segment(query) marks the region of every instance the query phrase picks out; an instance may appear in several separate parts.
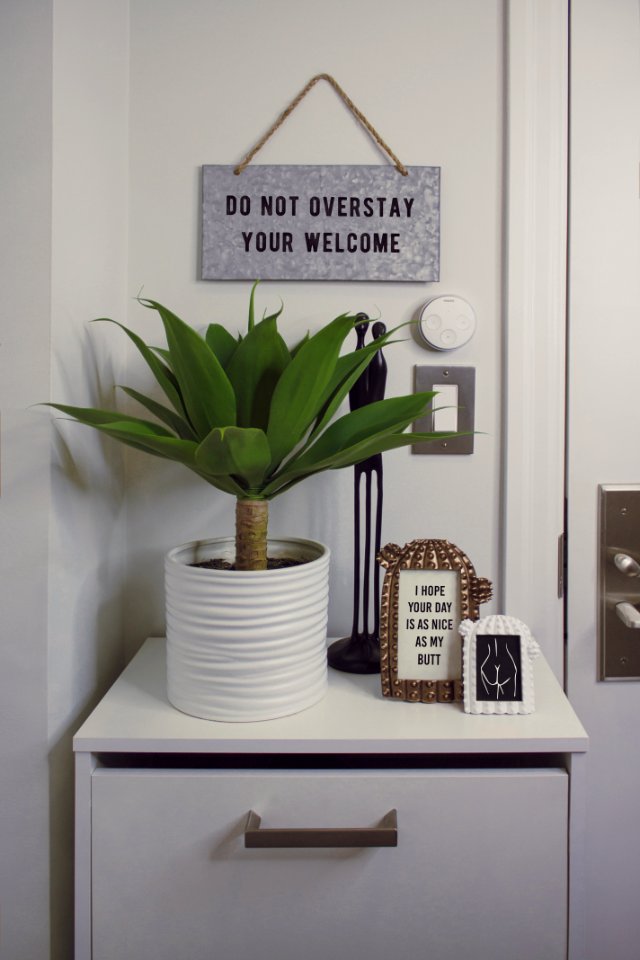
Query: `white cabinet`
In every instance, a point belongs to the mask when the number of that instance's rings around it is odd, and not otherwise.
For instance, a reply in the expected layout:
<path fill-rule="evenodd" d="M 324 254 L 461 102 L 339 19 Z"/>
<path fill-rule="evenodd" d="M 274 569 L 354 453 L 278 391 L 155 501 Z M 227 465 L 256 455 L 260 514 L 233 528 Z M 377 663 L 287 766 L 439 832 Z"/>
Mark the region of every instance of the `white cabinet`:
<path fill-rule="evenodd" d="M 587 749 L 585 733 L 543 664 L 538 713 L 530 717 L 468 717 L 454 704 L 398 704 L 379 697 L 376 678 L 334 674 L 327 702 L 295 717 L 258 724 L 223 724 L 186 717 L 169 707 L 163 691 L 163 643 L 150 641 L 75 737 L 78 769 L 77 852 L 77 960 L 284 960 L 299 956 L 309 960 L 427 956 L 432 960 L 564 960 L 567 955 L 572 770 L 566 759 Z M 253 809 L 262 819 L 261 828 L 374 828 L 391 809 L 397 812 L 397 846 L 248 849 L 243 841 L 248 815 Z"/>

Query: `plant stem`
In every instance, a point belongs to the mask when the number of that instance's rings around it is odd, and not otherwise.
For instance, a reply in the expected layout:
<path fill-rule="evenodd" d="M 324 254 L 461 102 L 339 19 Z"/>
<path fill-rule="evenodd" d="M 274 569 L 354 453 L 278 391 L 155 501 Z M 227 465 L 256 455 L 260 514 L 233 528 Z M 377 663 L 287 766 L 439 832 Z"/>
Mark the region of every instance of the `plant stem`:
<path fill-rule="evenodd" d="M 268 499 L 242 499 L 238 498 L 236 502 L 236 570 L 262 570 L 267 568 L 267 551 Z"/>

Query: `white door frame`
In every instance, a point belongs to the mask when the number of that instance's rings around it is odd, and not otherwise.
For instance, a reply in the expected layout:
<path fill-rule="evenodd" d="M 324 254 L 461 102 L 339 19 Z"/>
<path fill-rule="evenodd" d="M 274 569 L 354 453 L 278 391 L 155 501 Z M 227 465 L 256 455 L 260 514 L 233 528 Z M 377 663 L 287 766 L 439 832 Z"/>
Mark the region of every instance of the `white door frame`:
<path fill-rule="evenodd" d="M 568 197 L 569 15 L 569 0 L 506 0 L 506 167 L 505 264 L 504 431 L 502 608 L 529 624 L 559 680 L 564 680 L 564 602 L 558 595 L 558 540 L 564 534 Z M 586 830 L 585 799 L 585 758 L 583 754 L 570 763 L 568 960 L 583 960 L 585 947 L 584 835 Z"/>
<path fill-rule="evenodd" d="M 504 367 L 505 388 L 504 411 L 503 541 L 500 601 L 504 611 L 528 623 L 558 678 L 564 679 L 563 602 L 558 596 L 558 542 L 564 530 L 566 285 L 568 141 L 568 0 L 506 0 L 506 165 Z"/>

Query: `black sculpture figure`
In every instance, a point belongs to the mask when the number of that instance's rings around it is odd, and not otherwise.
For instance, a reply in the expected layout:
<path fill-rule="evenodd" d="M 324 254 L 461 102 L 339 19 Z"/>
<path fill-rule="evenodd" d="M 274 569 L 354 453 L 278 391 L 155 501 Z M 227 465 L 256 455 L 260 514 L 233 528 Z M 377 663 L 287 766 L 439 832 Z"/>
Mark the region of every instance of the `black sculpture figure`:
<path fill-rule="evenodd" d="M 377 454 L 354 466 L 354 594 L 352 632 L 350 636 L 336 641 L 329 647 L 328 660 L 330 666 L 346 672 L 365 674 L 380 673 L 379 625 L 380 568 L 375 558 L 380 549 L 383 494 L 382 454 Z M 378 350 L 364 372 L 349 392 L 350 409 L 353 410 L 384 398 L 387 373 L 387 366 L 381 350 Z M 357 349 L 363 349 L 370 318 L 365 314 L 358 314 L 357 337 Z M 364 520 L 364 557 L 361 565 L 361 485 L 364 477 L 365 489 Z M 371 328 L 374 341 L 386 332 L 386 326 L 377 320 Z M 373 505 L 372 478 L 376 476 L 375 528 L 372 547 L 372 523 Z M 373 606 L 373 628 L 370 630 L 370 614 Z M 373 592 L 370 586 L 373 579 Z"/>

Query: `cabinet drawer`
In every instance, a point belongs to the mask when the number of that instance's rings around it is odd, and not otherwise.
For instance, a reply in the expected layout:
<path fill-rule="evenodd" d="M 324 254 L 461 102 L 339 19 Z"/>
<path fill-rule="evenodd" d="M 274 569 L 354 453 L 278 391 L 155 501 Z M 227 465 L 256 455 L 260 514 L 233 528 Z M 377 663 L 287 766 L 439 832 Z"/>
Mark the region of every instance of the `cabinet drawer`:
<path fill-rule="evenodd" d="M 371 960 L 427 956 L 432 960 L 541 960 L 560 960 L 566 956 L 567 846 L 567 774 L 560 770 L 426 770 L 348 771 L 129 770 L 97 768 L 92 778 L 92 914 L 93 960 L 294 960 L 348 960 L 361 956 Z M 260 815 L 263 827 L 371 827 L 391 809 L 397 809 L 398 846 L 381 848 L 246 849 L 243 832 L 250 809 Z"/>

